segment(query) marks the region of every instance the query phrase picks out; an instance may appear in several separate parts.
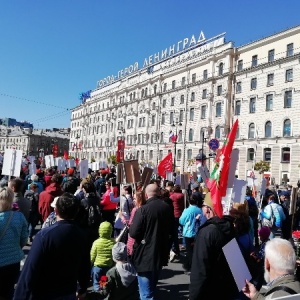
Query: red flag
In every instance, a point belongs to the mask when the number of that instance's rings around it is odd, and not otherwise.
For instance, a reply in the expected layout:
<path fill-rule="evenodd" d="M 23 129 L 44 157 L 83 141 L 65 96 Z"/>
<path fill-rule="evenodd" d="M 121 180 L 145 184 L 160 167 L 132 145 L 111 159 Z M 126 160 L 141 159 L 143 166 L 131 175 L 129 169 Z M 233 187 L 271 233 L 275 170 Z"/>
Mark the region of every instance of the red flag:
<path fill-rule="evenodd" d="M 79 159 L 77 157 L 75 160 L 76 166 L 79 164 Z"/>
<path fill-rule="evenodd" d="M 172 152 L 170 152 L 166 157 L 162 159 L 158 166 L 158 175 L 163 176 L 161 177 L 166 178 L 166 172 L 172 172 Z"/>
<path fill-rule="evenodd" d="M 238 127 L 238 120 L 236 120 L 232 127 L 232 128 L 225 141 L 221 150 L 216 158 L 216 163 L 213 171 L 211 174 L 210 178 L 207 183 L 208 188 L 209 188 L 211 193 L 211 197 L 216 214 L 220 217 L 223 215 L 223 210 L 221 200 L 226 194 L 228 178 L 230 165 L 231 155 L 232 150 L 237 131 Z"/>
<path fill-rule="evenodd" d="M 67 160 L 69 159 L 69 156 L 67 150 L 64 150 L 64 159 Z"/>

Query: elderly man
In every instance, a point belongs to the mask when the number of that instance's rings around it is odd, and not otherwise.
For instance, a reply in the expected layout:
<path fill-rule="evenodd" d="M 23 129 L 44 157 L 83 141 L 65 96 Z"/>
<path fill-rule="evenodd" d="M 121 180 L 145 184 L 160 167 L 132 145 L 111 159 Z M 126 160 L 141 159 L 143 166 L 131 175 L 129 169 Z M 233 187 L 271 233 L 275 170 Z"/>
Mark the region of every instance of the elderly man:
<path fill-rule="evenodd" d="M 267 292 L 263 294 L 257 291 L 254 285 L 246 280 L 246 285 L 243 289 L 244 294 L 251 299 L 272 299 L 285 296 L 292 294 L 300 294 L 300 283 L 295 279 L 294 275 L 296 264 L 296 259 L 295 252 L 290 242 L 286 240 L 280 238 L 276 238 L 271 240 L 266 244 L 265 251 L 265 279 L 268 284 L 268 288 Z"/>
<path fill-rule="evenodd" d="M 162 267 L 168 265 L 169 247 L 169 240 L 172 233 L 174 216 L 171 211 L 170 206 L 159 198 L 159 187 L 155 184 L 151 184 L 146 187 L 145 193 L 147 201 L 146 204 L 139 208 L 134 215 L 133 222 L 129 230 L 130 236 L 135 239 L 135 243 L 133 247 L 133 253 L 132 258 L 133 264 L 138 274 L 139 291 L 141 300 L 148 299 L 154 299 L 154 291 L 156 287 L 159 275 Z"/>

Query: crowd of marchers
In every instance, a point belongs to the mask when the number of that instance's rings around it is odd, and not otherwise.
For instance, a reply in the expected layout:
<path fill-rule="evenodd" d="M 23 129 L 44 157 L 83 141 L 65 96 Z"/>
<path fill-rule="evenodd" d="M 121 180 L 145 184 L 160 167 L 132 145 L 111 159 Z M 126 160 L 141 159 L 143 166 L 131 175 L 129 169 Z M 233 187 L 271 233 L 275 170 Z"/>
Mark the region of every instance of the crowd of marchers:
<path fill-rule="evenodd" d="M 187 191 L 178 185 L 158 177 L 154 178 L 147 184 L 141 182 L 125 185 L 116 184 L 115 168 L 92 171 L 83 179 L 73 167 L 62 173 L 53 168 L 47 169 L 38 168 L 36 174 L 21 174 L 18 178 L 2 176 L 0 183 L 0 299 L 41 299 L 50 300 L 100 299 L 133 300 L 156 299 L 157 285 L 163 268 L 170 262 L 179 262 L 183 256 L 182 272 L 190 276 L 189 300 L 222 299 L 228 300 L 251 299 L 273 299 L 283 296 L 300 293 L 300 285 L 297 275 L 297 248 L 292 238 L 292 231 L 299 228 L 298 204 L 291 214 L 289 189 L 279 190 L 268 188 L 261 199 L 255 199 L 249 189 L 241 201 L 230 206 L 229 213 L 220 217 L 216 215 L 209 191 L 203 183 L 192 182 Z M 222 248 L 233 239 L 236 239 L 240 251 L 251 274 L 251 278 L 245 278 L 244 288 L 239 291 Z M 21 262 L 24 258 L 23 248 L 30 244 L 30 250 L 21 271 Z"/>

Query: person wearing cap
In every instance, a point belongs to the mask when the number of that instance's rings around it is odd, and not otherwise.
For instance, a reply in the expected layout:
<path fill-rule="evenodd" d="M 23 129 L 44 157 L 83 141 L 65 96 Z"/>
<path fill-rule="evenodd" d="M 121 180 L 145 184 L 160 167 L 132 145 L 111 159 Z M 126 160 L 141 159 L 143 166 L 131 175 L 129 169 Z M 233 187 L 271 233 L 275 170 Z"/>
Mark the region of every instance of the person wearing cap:
<path fill-rule="evenodd" d="M 41 230 L 42 229 L 46 228 L 52 225 L 57 221 L 55 209 L 54 212 L 53 210 L 44 222 L 43 222 Z M 57 201 L 59 197 L 55 197 L 53 201 L 51 202 L 50 206 L 54 209 L 56 206 Z"/>
<path fill-rule="evenodd" d="M 132 264 L 127 261 L 127 248 L 125 244 L 121 242 L 117 242 L 112 249 L 112 255 L 114 262 L 115 260 L 116 265 L 106 272 L 106 276 L 102 276 L 100 282 L 101 288 L 97 294 L 100 294 L 104 298 L 110 300 L 124 300 L 128 299 L 133 300 L 140 300 L 138 288 L 137 274 Z"/>
<path fill-rule="evenodd" d="M 208 299 L 222 299 L 226 300 L 233 299 L 238 295 L 238 290 L 227 262 L 223 254 L 222 249 L 229 241 L 235 237 L 234 220 L 231 216 L 224 216 L 220 218 L 216 216 L 210 196 L 210 191 L 206 195 L 202 208 L 203 213 L 206 218 L 206 220 L 199 229 L 196 237 L 194 246 L 190 277 L 189 296 L 189 300 Z"/>
<path fill-rule="evenodd" d="M 30 190 L 30 185 L 33 183 L 37 185 L 38 189 L 38 194 L 40 194 L 44 189 L 44 188 L 41 182 L 39 182 L 39 178 L 36 174 L 32 174 L 31 177 L 31 182 L 29 185 L 28 183 L 27 190 Z"/>
<path fill-rule="evenodd" d="M 82 297 L 86 292 L 89 285 L 90 275 L 90 257 L 86 237 L 84 231 L 75 224 L 74 219 L 78 212 L 80 203 L 71 193 L 65 193 L 56 200 L 55 210 L 57 217 L 57 222 L 51 226 L 38 232 L 33 242 L 18 281 L 14 296 L 14 300 L 31 299 L 76 299 L 76 297 Z"/>

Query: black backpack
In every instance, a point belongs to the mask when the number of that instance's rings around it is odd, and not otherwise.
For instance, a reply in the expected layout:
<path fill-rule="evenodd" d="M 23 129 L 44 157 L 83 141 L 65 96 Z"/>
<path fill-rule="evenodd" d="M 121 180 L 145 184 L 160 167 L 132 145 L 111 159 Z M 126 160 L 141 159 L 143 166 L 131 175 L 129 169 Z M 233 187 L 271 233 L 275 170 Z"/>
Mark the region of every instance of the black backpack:
<path fill-rule="evenodd" d="M 38 201 L 34 193 L 35 192 L 29 191 L 26 194 L 25 192 L 24 198 L 29 200 L 31 204 L 30 208 L 30 212 L 38 212 Z"/>
<path fill-rule="evenodd" d="M 89 205 L 86 207 L 87 213 L 88 211 L 88 216 L 87 220 L 88 222 L 88 226 L 99 226 L 102 220 L 101 212 L 100 207 L 99 205 Z"/>

